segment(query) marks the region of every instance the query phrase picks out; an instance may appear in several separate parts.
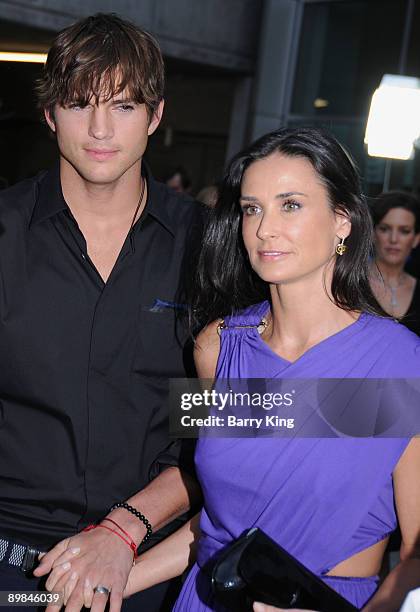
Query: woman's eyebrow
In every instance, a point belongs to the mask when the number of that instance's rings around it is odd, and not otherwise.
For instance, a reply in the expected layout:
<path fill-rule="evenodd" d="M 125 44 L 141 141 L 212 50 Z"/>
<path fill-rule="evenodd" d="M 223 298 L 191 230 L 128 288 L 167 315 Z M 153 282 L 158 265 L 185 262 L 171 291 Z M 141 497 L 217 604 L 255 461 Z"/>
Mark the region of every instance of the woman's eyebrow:
<path fill-rule="evenodd" d="M 274 197 L 279 199 L 281 198 L 283 199 L 292 196 L 297 195 L 307 197 L 307 194 L 306 194 L 302 192 L 294 191 L 290 191 L 292 192 L 287 192 L 278 194 Z M 241 200 L 250 201 L 258 201 L 258 198 L 257 198 L 253 196 L 241 196 L 240 198 Z"/>
<path fill-rule="evenodd" d="M 307 194 L 306 194 L 302 192 L 294 191 L 290 191 L 292 192 L 287 192 L 278 194 L 274 197 L 279 198 L 285 198 L 296 195 L 307 197 Z"/>

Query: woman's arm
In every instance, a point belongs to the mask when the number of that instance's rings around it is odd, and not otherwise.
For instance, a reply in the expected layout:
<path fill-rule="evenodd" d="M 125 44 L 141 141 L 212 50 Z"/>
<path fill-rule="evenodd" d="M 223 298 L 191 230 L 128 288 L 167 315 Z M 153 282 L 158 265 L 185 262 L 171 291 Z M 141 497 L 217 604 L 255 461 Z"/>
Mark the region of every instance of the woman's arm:
<path fill-rule="evenodd" d="M 199 514 L 197 514 L 174 533 L 140 556 L 131 570 L 124 593 L 124 597 L 128 597 L 134 593 L 151 587 L 159 583 L 181 575 L 184 571 L 195 559 L 196 542 L 199 536 Z"/>
<path fill-rule="evenodd" d="M 402 537 L 402 543 L 400 553 L 401 561 L 389 574 L 370 602 L 363 608 L 363 612 L 395 612 L 399 610 L 408 592 L 420 585 L 420 438 L 415 438 L 409 444 L 399 461 L 393 473 L 396 505 Z"/>
<path fill-rule="evenodd" d="M 199 379 L 208 379 L 214 381 L 217 362 L 220 350 L 220 338 L 217 329 L 220 322 L 216 320 L 205 327 L 196 338 L 194 349 L 194 360 Z"/>

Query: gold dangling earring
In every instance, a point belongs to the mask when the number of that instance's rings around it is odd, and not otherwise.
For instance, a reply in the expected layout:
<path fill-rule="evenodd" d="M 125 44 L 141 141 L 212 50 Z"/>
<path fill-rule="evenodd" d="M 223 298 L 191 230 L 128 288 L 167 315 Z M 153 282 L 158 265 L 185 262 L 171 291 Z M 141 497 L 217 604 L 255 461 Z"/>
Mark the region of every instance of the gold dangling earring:
<path fill-rule="evenodd" d="M 347 247 L 344 243 L 345 238 L 343 237 L 342 237 L 339 244 L 337 245 L 335 250 L 337 254 L 338 255 L 342 256 L 347 249 Z"/>

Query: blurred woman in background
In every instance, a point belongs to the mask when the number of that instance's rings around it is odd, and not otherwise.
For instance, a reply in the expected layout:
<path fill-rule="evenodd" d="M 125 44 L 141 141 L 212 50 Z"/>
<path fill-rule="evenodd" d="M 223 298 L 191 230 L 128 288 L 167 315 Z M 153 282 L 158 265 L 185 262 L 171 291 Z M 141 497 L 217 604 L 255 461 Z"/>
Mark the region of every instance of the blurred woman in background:
<path fill-rule="evenodd" d="M 417 279 L 406 272 L 404 267 L 411 252 L 420 243 L 420 204 L 415 197 L 407 193 L 394 191 L 381 194 L 376 200 L 372 208 L 375 243 L 375 259 L 371 269 L 371 286 L 376 298 L 385 311 L 416 333 L 420 336 L 420 284 Z"/>

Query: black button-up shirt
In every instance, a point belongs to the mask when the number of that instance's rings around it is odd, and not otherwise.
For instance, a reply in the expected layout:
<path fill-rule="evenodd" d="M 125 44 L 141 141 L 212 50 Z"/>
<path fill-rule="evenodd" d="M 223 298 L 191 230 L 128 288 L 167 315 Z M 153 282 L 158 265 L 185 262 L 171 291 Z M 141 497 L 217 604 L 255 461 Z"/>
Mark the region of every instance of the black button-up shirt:
<path fill-rule="evenodd" d="M 0 193 L 0 537 L 44 549 L 103 516 L 114 502 L 125 499 L 143 488 L 157 472 L 160 465 L 177 464 L 179 446 L 168 439 L 167 397 L 168 377 L 184 376 L 182 331 L 177 322 L 181 304 L 178 291 L 185 246 L 199 207 L 192 199 L 179 196 L 154 180 L 147 171 L 148 197 L 144 212 L 129 233 L 109 279 L 105 284 L 88 257 L 85 240 L 63 197 L 58 167 Z"/>

